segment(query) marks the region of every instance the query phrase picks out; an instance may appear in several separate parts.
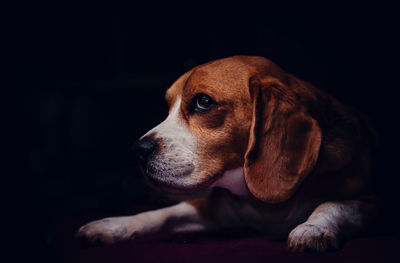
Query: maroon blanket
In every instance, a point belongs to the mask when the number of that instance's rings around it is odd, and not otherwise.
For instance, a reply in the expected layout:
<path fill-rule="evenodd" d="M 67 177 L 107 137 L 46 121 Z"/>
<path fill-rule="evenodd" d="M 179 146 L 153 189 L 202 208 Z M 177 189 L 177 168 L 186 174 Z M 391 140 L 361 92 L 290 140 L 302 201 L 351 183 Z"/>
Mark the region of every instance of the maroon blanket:
<path fill-rule="evenodd" d="M 95 247 L 82 247 L 78 240 L 73 239 L 73 234 L 82 223 L 81 221 L 70 217 L 61 217 L 56 224 L 52 243 L 54 260 L 60 262 L 83 262 L 87 263 L 94 262 L 98 263 L 103 262 L 188 262 L 192 263 L 233 262 L 333 262 L 400 262 L 398 247 L 400 239 L 398 235 L 381 234 L 365 237 L 356 238 L 345 242 L 342 249 L 338 251 L 320 254 L 314 253 L 293 253 L 285 251 L 285 237 L 274 237 L 254 232 L 250 230 L 227 230 L 211 233 L 181 234 L 161 234 L 139 238 L 135 240 L 109 246 Z"/>

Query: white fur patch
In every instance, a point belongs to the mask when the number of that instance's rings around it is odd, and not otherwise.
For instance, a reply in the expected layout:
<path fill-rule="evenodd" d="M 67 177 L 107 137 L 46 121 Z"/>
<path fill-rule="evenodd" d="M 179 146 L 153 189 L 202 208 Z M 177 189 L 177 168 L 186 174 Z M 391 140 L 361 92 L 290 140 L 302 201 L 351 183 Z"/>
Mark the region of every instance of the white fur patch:
<path fill-rule="evenodd" d="M 187 175 L 197 168 L 197 160 L 198 158 L 196 153 L 197 143 L 195 136 L 188 130 L 186 123 L 180 118 L 181 98 L 182 97 L 178 96 L 167 118 L 161 123 L 145 134 L 142 138 L 151 134 L 158 140 L 161 145 L 160 150 L 149 164 L 150 168 L 157 173 L 163 174 L 162 180 L 176 184 L 178 182 L 172 177 L 179 177 L 179 184 L 183 187 L 202 181 L 200 178 L 185 176 Z"/>
<path fill-rule="evenodd" d="M 162 230 L 170 232 L 188 232 L 203 231 L 211 227 L 212 225 L 201 218 L 196 209 L 187 203 L 183 202 L 176 205 L 169 207 L 152 211 L 144 212 L 133 216 L 113 217 L 106 218 L 88 223 L 80 228 L 77 235 L 85 239 L 90 243 L 97 243 L 110 244 L 125 240 L 132 239 L 140 236 L 157 233 Z M 171 222 L 179 222 L 179 224 L 171 224 Z"/>

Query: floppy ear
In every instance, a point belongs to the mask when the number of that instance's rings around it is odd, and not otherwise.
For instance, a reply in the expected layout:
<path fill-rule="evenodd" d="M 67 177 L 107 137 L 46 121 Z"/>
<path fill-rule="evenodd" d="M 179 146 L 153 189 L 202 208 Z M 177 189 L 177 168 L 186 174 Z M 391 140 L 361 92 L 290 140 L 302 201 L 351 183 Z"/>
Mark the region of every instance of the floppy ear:
<path fill-rule="evenodd" d="M 244 170 L 246 183 L 251 193 L 260 200 L 270 203 L 278 203 L 288 200 L 294 193 L 305 178 L 315 166 L 318 156 L 321 140 L 321 133 L 320 128 L 316 121 L 307 113 L 306 108 L 297 101 L 297 97 L 280 81 L 272 77 L 268 79 L 259 80 L 251 79 L 249 85 L 252 102 L 252 121 L 249 142 L 245 157 L 245 163 Z"/>

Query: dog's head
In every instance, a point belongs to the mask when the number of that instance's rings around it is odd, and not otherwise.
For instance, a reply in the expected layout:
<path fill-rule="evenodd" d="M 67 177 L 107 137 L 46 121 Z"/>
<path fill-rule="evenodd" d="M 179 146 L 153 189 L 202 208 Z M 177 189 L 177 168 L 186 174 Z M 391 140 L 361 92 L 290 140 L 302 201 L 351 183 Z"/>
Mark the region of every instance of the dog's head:
<path fill-rule="evenodd" d="M 284 72 L 266 58 L 237 56 L 219 60 L 198 66 L 181 76 L 166 92 L 166 99 L 169 105 L 169 115 L 164 121 L 144 135 L 137 144 L 143 171 L 153 182 L 167 190 L 188 191 L 206 187 L 226 171 L 238 167 L 244 167 L 245 180 L 248 188 L 253 195 L 266 202 L 275 203 L 284 201 L 291 197 L 305 177 L 309 174 L 317 160 L 321 138 L 321 133 L 318 124 L 308 113 L 303 101 L 305 97 L 298 94 L 306 93 L 311 97 L 302 87 L 304 83 Z"/>

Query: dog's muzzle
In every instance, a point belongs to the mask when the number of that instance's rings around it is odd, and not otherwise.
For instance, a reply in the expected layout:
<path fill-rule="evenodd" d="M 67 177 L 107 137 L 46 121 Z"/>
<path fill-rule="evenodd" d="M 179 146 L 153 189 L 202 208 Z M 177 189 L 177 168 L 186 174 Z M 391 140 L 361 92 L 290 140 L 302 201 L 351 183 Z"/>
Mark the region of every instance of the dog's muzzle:
<path fill-rule="evenodd" d="M 153 186 L 166 188 L 175 190 L 192 188 L 197 182 L 193 183 L 191 175 L 195 168 L 194 164 L 190 161 L 186 160 L 183 155 L 179 156 L 180 148 L 176 149 L 173 144 L 165 145 L 165 139 L 163 140 L 154 137 L 150 135 L 142 138 L 133 145 L 133 148 L 136 154 L 139 165 L 148 183 Z"/>

